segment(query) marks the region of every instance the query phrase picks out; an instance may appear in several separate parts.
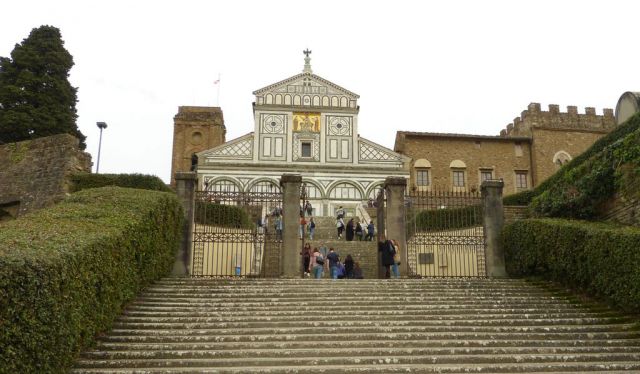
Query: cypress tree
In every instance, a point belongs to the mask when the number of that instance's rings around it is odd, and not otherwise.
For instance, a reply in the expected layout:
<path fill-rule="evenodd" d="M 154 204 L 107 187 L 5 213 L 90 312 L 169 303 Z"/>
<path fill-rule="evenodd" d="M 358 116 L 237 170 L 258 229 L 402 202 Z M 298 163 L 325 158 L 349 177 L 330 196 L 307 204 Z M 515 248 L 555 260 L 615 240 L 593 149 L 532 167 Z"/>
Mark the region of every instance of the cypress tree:
<path fill-rule="evenodd" d="M 77 127 L 76 95 L 77 89 L 72 87 L 68 79 L 70 70 L 74 63 L 71 54 L 66 50 L 58 28 L 50 26 L 42 26 L 32 30 L 29 36 L 16 46 L 11 53 L 11 58 L 0 57 L 0 141 L 5 143 L 26 140 L 58 134 L 67 133 L 79 138 L 81 150 L 85 148 L 85 137 Z"/>

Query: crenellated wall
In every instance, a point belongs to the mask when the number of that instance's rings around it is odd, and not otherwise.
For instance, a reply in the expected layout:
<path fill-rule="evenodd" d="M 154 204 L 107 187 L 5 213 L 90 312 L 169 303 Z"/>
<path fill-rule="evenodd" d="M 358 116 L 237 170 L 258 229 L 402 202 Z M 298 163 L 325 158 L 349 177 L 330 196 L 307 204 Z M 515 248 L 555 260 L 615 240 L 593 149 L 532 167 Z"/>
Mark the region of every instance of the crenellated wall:
<path fill-rule="evenodd" d="M 68 134 L 61 134 L 32 140 L 0 145 L 0 217 L 9 215 L 15 217 L 37 209 L 43 208 L 62 200 L 70 190 L 71 183 L 68 177 L 75 172 L 91 172 L 91 156 L 87 153 L 80 150 L 78 139 Z"/>
<path fill-rule="evenodd" d="M 515 118 L 505 129 L 500 132 L 500 136 L 531 136 L 532 128 L 542 128 L 562 130 L 588 131 L 595 132 L 606 133 L 610 131 L 616 126 L 614 114 L 612 109 L 605 108 L 602 115 L 597 115 L 594 107 L 586 107 L 584 113 L 578 113 L 577 106 L 567 106 L 567 112 L 561 112 L 559 106 L 555 104 L 550 104 L 547 111 L 542 111 L 540 103 L 529 103 L 527 110 L 522 111 L 521 116 Z"/>

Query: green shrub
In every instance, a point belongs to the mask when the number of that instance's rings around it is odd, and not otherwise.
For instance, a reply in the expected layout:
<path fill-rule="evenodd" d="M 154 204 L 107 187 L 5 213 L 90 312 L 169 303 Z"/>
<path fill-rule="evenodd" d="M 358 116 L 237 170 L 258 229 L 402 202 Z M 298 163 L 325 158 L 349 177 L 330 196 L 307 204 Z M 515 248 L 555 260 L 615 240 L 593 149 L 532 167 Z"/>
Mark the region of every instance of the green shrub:
<path fill-rule="evenodd" d="M 196 202 L 195 207 L 195 222 L 199 224 L 213 225 L 217 226 L 237 228 L 251 228 L 253 223 L 250 218 L 247 212 L 240 207 L 228 205 L 203 202 Z"/>
<path fill-rule="evenodd" d="M 435 230 L 441 230 L 465 228 L 482 225 L 482 212 L 481 207 L 477 206 L 466 206 L 468 207 L 443 209 L 425 210 L 418 212 L 413 219 L 407 220 L 409 226 L 413 226 L 417 232 Z"/>
<path fill-rule="evenodd" d="M 590 219 L 596 218 L 602 210 L 601 208 L 609 201 L 620 188 L 623 183 L 629 183 L 637 173 L 640 162 L 640 129 L 639 129 L 610 144 L 595 155 L 572 168 L 567 170 L 555 179 L 555 183 L 533 199 L 530 207 L 534 213 L 539 216 Z M 635 173 L 628 171 L 636 169 Z"/>
<path fill-rule="evenodd" d="M 3 224 L 0 234 L 0 373 L 45 373 L 64 372 L 82 349 L 91 344 L 96 334 L 107 329 L 126 303 L 134 297 L 141 288 L 170 271 L 181 237 L 182 213 L 179 201 L 174 194 L 144 190 L 107 187 L 77 192 L 52 208 L 38 211 Z"/>
<path fill-rule="evenodd" d="M 585 291 L 591 295 L 627 311 L 636 312 L 640 309 L 640 228 L 614 226 L 602 223 L 556 219 L 529 219 L 518 221 L 504 228 L 503 237 L 506 265 L 508 273 L 514 276 L 541 276 L 564 284 L 578 290 Z"/>
<path fill-rule="evenodd" d="M 71 176 L 71 180 L 73 184 L 72 191 L 75 192 L 86 189 L 113 186 L 142 189 L 153 190 L 167 192 L 173 192 L 158 176 L 138 174 L 102 174 L 78 173 Z"/>
<path fill-rule="evenodd" d="M 615 143 L 626 137 L 630 134 L 636 132 L 640 129 L 640 113 L 637 113 L 624 123 L 618 126 L 608 134 L 599 139 L 587 150 L 570 161 L 557 172 L 537 186 L 532 190 L 525 191 L 505 197 L 502 202 L 506 205 L 528 205 L 535 197 L 540 195 L 544 192 L 558 185 L 562 180 L 567 178 L 567 174 L 571 173 L 573 169 L 578 167 L 586 161 L 593 157 Z"/>

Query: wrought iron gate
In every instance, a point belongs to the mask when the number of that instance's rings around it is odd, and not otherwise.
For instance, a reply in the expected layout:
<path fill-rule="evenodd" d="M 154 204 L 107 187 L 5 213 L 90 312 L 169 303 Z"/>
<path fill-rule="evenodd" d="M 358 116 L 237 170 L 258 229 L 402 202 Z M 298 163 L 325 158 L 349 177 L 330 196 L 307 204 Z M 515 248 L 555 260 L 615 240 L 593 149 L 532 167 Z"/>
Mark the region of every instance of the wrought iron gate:
<path fill-rule="evenodd" d="M 409 275 L 416 277 L 486 277 L 485 260 L 486 256 L 483 224 L 482 199 L 480 193 L 472 192 L 411 192 L 405 199 L 406 208 L 407 250 Z"/>
<path fill-rule="evenodd" d="M 259 192 L 255 191 L 249 192 L 223 191 L 197 191 L 195 201 L 193 244 L 191 264 L 191 274 L 196 277 L 203 276 L 214 277 L 225 276 L 260 277 L 277 276 L 279 272 L 279 262 L 282 243 L 282 192 Z"/>

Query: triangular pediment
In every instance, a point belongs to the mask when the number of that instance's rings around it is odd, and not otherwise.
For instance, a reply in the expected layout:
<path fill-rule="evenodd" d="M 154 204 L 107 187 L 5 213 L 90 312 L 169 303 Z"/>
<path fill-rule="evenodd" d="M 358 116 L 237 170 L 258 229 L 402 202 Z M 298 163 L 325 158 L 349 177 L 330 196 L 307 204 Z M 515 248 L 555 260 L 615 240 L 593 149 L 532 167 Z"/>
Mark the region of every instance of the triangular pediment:
<path fill-rule="evenodd" d="M 250 133 L 235 139 L 231 140 L 213 148 L 197 153 L 199 159 L 205 162 L 209 161 L 232 160 L 230 161 L 239 160 L 251 160 L 253 157 L 253 132 Z"/>
<path fill-rule="evenodd" d="M 307 94 L 330 95 L 336 95 L 345 96 L 355 100 L 359 98 L 359 95 L 348 90 L 336 84 L 317 75 L 309 73 L 301 73 L 257 90 L 252 93 L 257 96 L 263 96 L 267 94 Z"/>
<path fill-rule="evenodd" d="M 370 163 L 384 163 L 403 164 L 409 161 L 410 158 L 383 146 L 363 138 L 359 138 L 358 145 L 359 162 L 363 164 Z"/>

